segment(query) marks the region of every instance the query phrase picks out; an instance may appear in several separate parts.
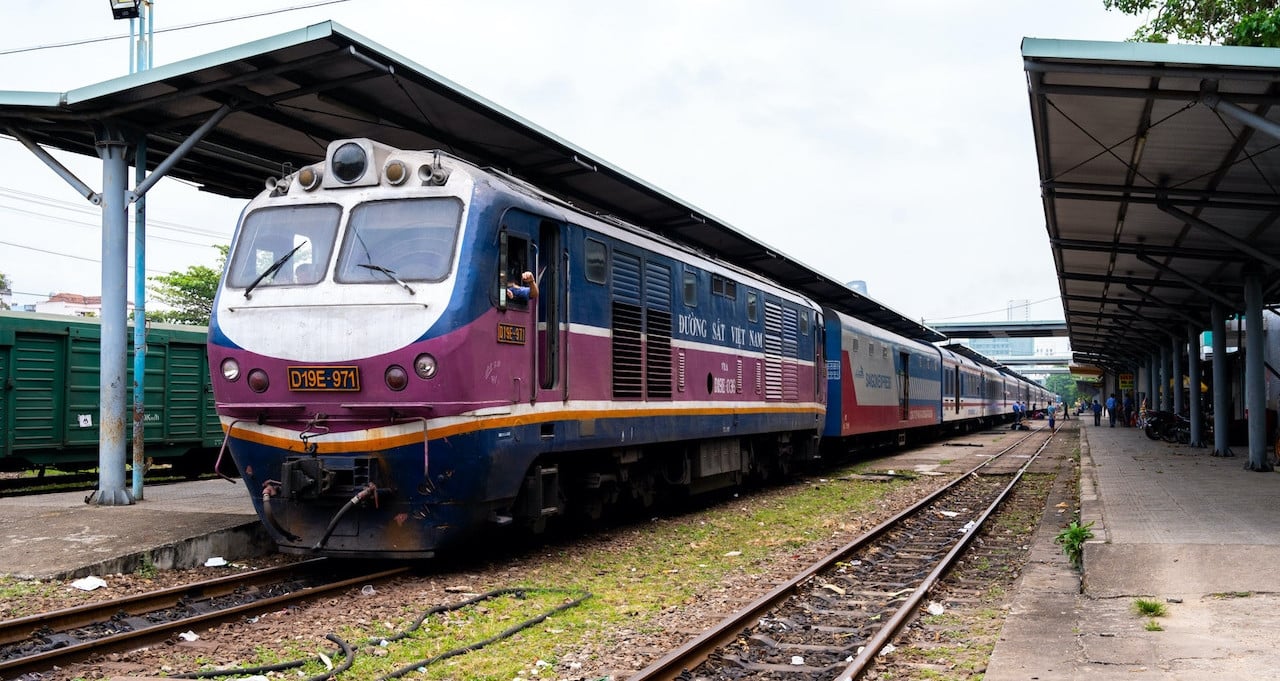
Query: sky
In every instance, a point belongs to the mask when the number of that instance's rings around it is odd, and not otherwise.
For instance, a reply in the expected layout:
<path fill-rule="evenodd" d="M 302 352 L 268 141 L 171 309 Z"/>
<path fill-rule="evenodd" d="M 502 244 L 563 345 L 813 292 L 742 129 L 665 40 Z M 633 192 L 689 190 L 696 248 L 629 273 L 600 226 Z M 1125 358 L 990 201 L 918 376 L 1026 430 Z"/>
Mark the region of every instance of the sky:
<path fill-rule="evenodd" d="M 460 2 L 369 0 L 223 0 L 217 3 L 155 0 L 153 59 L 157 67 L 331 19 L 838 281 L 865 280 L 869 295 L 910 318 L 927 323 L 1007 320 L 1011 301 L 1022 301 L 1012 319 L 1053 320 L 1064 316 L 1041 204 L 1021 43 L 1024 37 L 1119 41 L 1130 37 L 1142 20 L 1103 8 L 1103 0 L 953 0 L 879 1 L 649 0 L 642 2 L 479 0 Z M 100 213 L 14 139 L 0 133 L 0 272 L 8 276 L 17 304 L 36 302 L 57 291 L 100 296 Z M 5 22 L 0 22 L 0 91 L 63 92 L 129 73 L 129 21 L 114 21 L 104 0 L 6 0 Z M 174 180 L 162 180 L 148 195 L 148 276 L 216 263 L 215 243 L 228 243 L 244 201 L 221 198 Z M 103 186 L 98 159 L 58 153 L 57 157 L 93 189 Z"/>

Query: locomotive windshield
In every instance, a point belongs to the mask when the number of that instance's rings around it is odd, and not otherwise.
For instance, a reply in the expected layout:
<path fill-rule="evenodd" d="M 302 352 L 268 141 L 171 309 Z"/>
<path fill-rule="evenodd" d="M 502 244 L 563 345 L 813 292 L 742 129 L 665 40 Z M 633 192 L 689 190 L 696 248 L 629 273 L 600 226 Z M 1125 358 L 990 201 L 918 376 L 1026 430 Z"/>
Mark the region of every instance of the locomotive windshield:
<path fill-rule="evenodd" d="M 341 283 L 398 283 L 407 288 L 406 281 L 440 281 L 450 272 L 462 211 L 462 202 L 451 197 L 368 202 L 352 209 L 338 257 L 335 280 Z M 343 209 L 335 204 L 310 204 L 306 205 L 261 208 L 246 215 L 228 273 L 228 285 L 251 291 L 262 287 L 315 284 L 326 278 Z"/>
<path fill-rule="evenodd" d="M 437 281 L 445 278 L 450 271 L 462 210 L 462 203 L 453 197 L 378 201 L 362 204 L 353 209 L 339 254 L 336 280 L 343 283 L 385 283 L 390 279 L 397 281 Z"/>
<path fill-rule="evenodd" d="M 321 279 L 332 252 L 342 208 L 334 204 L 311 204 L 298 206 L 263 208 L 249 213 L 245 219 L 228 272 L 228 284 L 235 287 L 261 287 L 316 283 Z"/>

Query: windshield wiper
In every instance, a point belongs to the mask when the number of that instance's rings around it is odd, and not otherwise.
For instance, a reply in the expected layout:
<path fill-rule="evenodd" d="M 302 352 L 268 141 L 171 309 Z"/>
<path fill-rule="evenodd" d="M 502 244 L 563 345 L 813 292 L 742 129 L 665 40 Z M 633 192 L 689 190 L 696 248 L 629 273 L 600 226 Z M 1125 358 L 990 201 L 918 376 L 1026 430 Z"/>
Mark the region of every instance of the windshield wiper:
<path fill-rule="evenodd" d="M 396 276 L 395 271 L 379 265 L 373 264 L 358 264 L 359 267 L 368 269 L 380 272 L 384 274 L 407 290 L 412 295 L 416 295 L 415 291 L 406 283 Z"/>
<path fill-rule="evenodd" d="M 250 293 L 267 277 L 278 271 L 307 241 L 303 241 L 296 246 L 290 251 L 275 261 L 256 278 L 245 290 L 244 295 L 246 299 L 250 299 Z"/>

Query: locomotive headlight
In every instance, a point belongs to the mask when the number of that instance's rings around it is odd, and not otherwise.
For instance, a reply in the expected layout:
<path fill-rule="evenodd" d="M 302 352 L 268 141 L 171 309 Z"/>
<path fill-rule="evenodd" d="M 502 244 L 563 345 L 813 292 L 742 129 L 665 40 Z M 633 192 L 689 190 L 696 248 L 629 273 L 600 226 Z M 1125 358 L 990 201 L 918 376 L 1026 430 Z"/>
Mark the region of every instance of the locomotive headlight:
<path fill-rule="evenodd" d="M 414 363 L 415 373 L 420 377 L 424 379 L 430 379 L 435 375 L 437 368 L 436 360 L 432 355 L 423 353 L 416 358 Z"/>
<path fill-rule="evenodd" d="M 231 357 L 223 360 L 220 366 L 223 375 L 226 380 L 230 382 L 235 382 L 240 377 L 240 368 L 237 361 Z"/>
<path fill-rule="evenodd" d="M 386 165 L 384 169 L 384 176 L 391 185 L 397 186 L 405 182 L 408 177 L 408 169 L 402 161 L 398 160 L 391 160 Z"/>
<path fill-rule="evenodd" d="M 330 163 L 335 178 L 344 183 L 349 184 L 358 180 L 364 175 L 368 162 L 364 149 L 357 143 L 351 142 L 342 145 L 333 152 Z"/>
<path fill-rule="evenodd" d="M 311 191 L 320 185 L 321 174 L 313 168 L 308 167 L 299 171 L 297 175 L 298 181 L 301 187 L 306 191 Z"/>
<path fill-rule="evenodd" d="M 392 365 L 385 371 L 385 380 L 388 387 L 394 391 L 402 391 L 407 385 L 408 380 L 407 373 L 403 368 L 397 365 Z"/>
<path fill-rule="evenodd" d="M 269 386 L 269 380 L 265 371 L 258 369 L 252 369 L 247 376 L 247 384 L 254 392 L 261 393 L 266 391 Z"/>

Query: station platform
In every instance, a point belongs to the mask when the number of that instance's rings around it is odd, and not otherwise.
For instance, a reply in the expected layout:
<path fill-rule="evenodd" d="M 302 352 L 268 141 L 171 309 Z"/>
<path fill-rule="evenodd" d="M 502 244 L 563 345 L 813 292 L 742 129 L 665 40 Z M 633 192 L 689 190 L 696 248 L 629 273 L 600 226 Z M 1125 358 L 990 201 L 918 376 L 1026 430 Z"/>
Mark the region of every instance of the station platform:
<path fill-rule="evenodd" d="M 1089 416 L 1062 423 L 1064 428 L 1079 429 L 1081 519 L 1096 535 L 1083 549 L 1083 573 L 1072 567 L 1054 538 L 1067 522 L 1050 503 L 1033 542 L 1032 552 L 983 680 L 987 681 L 1146 680 L 1280 679 L 1280 474 L 1245 471 L 1247 448 L 1238 448 L 1236 457 L 1214 458 L 1210 449 L 1152 441 L 1138 428 L 1095 426 Z M 1140 598 L 1164 603 L 1167 614 L 1155 618 L 1137 614 L 1134 602 Z"/>
<path fill-rule="evenodd" d="M 0 574 L 29 579 L 67 579 L 85 576 L 134 572 L 148 562 L 160 569 L 197 567 L 213 556 L 231 561 L 275 552 L 275 546 L 261 526 L 245 486 L 240 482 L 215 479 L 144 487 L 143 499 L 131 505 L 106 507 L 86 504 L 87 491 L 0 498 Z"/>

